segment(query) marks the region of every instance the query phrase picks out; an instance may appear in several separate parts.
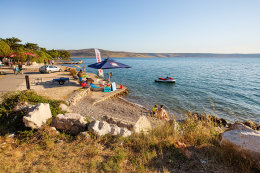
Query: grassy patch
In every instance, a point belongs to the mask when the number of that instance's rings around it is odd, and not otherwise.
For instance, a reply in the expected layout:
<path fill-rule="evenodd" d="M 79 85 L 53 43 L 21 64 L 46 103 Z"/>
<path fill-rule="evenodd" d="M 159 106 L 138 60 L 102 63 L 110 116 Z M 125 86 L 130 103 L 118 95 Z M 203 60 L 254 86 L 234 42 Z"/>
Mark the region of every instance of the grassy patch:
<path fill-rule="evenodd" d="M 114 155 L 113 155 L 109 157 L 104 161 L 101 163 L 100 170 L 102 172 L 121 172 L 122 168 L 122 164 L 121 166 L 123 160 L 125 159 L 126 155 L 125 151 L 121 149 L 117 148 L 119 149 L 115 149 Z"/>
<path fill-rule="evenodd" d="M 22 110 L 18 111 L 14 111 L 15 106 L 20 102 L 26 102 L 30 104 L 46 103 L 50 103 L 50 108 L 53 116 L 55 116 L 59 113 L 62 113 L 60 107 L 59 109 L 59 104 L 63 102 L 63 101 L 56 100 L 52 100 L 38 95 L 33 91 L 20 91 L 22 92 L 9 93 L 3 96 L 3 100 L 1 104 L 0 105 L 0 133 L 1 135 L 12 132 L 16 132 L 25 130 L 29 130 L 29 129 L 25 127 L 23 121 L 22 123 L 22 118 L 25 114 L 26 112 Z"/>

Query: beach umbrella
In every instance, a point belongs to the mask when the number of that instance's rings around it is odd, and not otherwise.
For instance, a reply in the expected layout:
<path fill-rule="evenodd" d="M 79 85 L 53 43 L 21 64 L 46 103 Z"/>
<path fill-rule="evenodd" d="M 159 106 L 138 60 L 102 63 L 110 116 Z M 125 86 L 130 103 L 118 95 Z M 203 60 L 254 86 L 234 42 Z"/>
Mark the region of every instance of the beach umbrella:
<path fill-rule="evenodd" d="M 11 58 L 16 57 L 20 56 L 15 53 L 12 53 L 9 55 L 10 58 L 13 57 Z"/>
<path fill-rule="evenodd" d="M 88 65 L 88 67 L 96 69 L 109 69 L 124 68 L 131 68 L 131 67 L 122 63 L 117 62 L 110 58 L 108 58 L 98 63 L 93 63 L 95 64 Z M 110 80 L 110 74 L 109 76 L 109 82 Z"/>
<path fill-rule="evenodd" d="M 25 54 L 32 56 L 38 56 L 35 54 L 25 52 Z"/>
<path fill-rule="evenodd" d="M 122 63 L 117 62 L 110 58 L 108 58 L 98 63 L 93 63 L 95 64 L 88 65 L 88 67 L 98 69 L 108 69 L 123 68 L 131 68 L 131 67 Z"/>

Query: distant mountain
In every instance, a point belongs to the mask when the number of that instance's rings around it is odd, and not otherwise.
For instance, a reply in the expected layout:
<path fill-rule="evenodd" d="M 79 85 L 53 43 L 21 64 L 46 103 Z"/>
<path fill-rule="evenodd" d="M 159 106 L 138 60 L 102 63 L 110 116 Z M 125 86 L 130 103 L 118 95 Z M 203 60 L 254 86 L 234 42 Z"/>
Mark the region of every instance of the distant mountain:
<path fill-rule="evenodd" d="M 111 51 L 107 50 L 99 49 L 102 57 L 163 57 L 161 58 L 170 57 L 238 57 L 236 58 L 243 57 L 259 57 L 260 59 L 260 54 L 224 54 L 204 53 L 139 53 L 131 52 L 115 51 Z M 73 57 L 79 58 L 90 57 L 95 57 L 95 53 L 94 49 L 82 49 L 78 50 L 66 50 L 70 52 L 72 58 Z"/>

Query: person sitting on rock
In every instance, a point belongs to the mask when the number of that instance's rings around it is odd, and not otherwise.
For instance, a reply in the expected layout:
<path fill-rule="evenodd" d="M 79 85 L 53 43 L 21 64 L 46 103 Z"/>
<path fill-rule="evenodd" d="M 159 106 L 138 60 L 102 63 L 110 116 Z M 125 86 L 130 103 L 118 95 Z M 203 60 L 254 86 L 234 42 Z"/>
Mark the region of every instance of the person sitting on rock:
<path fill-rule="evenodd" d="M 152 116 L 156 116 L 158 109 L 158 105 L 157 107 L 156 103 L 152 109 Z"/>
<path fill-rule="evenodd" d="M 158 116 L 158 118 L 163 119 L 168 118 L 168 114 L 167 114 L 166 110 L 165 110 L 163 105 L 161 105 L 157 112 Z"/>

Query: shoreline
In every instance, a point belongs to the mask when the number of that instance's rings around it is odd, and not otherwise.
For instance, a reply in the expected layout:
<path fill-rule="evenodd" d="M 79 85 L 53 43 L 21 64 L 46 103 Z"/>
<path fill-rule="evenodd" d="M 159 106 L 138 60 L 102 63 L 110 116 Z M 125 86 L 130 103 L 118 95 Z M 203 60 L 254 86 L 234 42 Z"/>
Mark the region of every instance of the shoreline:
<path fill-rule="evenodd" d="M 65 84 L 64 86 L 54 85 L 49 82 L 50 79 L 60 76 L 69 76 L 69 72 L 56 73 L 46 74 L 35 73 L 35 71 L 38 71 L 38 66 L 36 67 L 30 67 L 30 68 L 25 66 L 24 69 L 26 69 L 24 74 L 15 76 L 10 73 L 6 75 L 12 75 L 11 78 L 12 78 L 16 81 L 18 80 L 13 77 L 20 77 L 24 78 L 25 74 L 30 74 L 29 75 L 31 80 L 35 80 L 37 78 L 42 77 L 42 76 L 47 78 L 47 80 L 45 80 L 39 85 L 32 85 L 31 88 L 37 92 L 39 94 L 45 96 L 50 96 L 52 92 L 54 95 L 58 95 L 58 97 L 51 97 L 49 98 L 56 99 L 67 100 L 69 97 L 73 92 L 73 91 L 77 90 L 81 88 L 77 83 L 78 82 L 73 80 L 70 84 L 71 85 L 67 85 Z M 195 112 L 185 111 L 179 114 L 177 113 L 179 112 L 172 110 L 165 109 L 169 111 L 168 112 L 170 117 L 174 118 L 179 121 L 183 121 L 187 116 L 189 112 L 191 113 L 189 114 L 205 115 L 209 115 L 213 117 L 214 115 L 209 114 L 205 113 L 199 113 Z M 125 97 L 118 96 L 117 99 L 123 101 L 134 107 L 135 107 L 135 109 L 140 111 L 141 108 L 142 112 L 147 112 L 151 111 L 151 108 L 147 108 L 149 106 L 140 104 L 131 99 L 130 100 Z M 22 80 L 22 81 L 18 86 L 16 90 L 22 90 L 26 89 L 25 82 L 25 80 Z M 60 64 L 54 64 L 64 69 L 68 66 Z M 225 119 L 226 122 L 231 123 L 235 123 L 235 121 L 230 121 L 224 118 L 218 118 L 221 119 Z M 248 121 L 249 120 L 245 121 L 239 121 L 249 124 L 250 120 Z M 90 75 L 94 76 L 97 74 L 89 73 L 87 74 Z M 121 104 L 122 103 L 118 100 L 117 104 Z M 251 121 L 257 124 L 259 124 L 255 121 Z M 6 76 L 1 77 L 5 79 Z M 66 91 L 67 95 L 63 93 Z M 43 64 L 39 64 L 40 67 Z M 11 71 L 11 69 L 8 70 Z"/>

